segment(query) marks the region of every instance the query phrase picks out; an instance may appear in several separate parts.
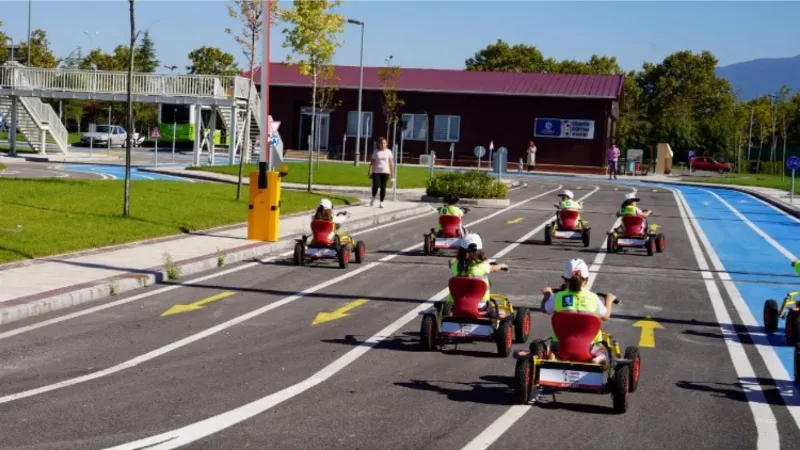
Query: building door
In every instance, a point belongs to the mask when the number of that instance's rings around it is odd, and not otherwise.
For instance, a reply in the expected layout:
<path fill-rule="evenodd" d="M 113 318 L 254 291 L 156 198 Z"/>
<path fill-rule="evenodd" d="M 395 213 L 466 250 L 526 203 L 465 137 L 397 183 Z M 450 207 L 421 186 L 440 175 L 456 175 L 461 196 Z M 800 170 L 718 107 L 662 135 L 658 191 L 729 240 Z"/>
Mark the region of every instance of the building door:
<path fill-rule="evenodd" d="M 322 150 L 327 150 L 328 148 L 330 121 L 330 110 L 316 110 L 317 120 L 317 126 L 315 129 L 317 135 L 315 141 L 320 141 L 315 145 Z M 301 108 L 300 121 L 299 150 L 309 150 L 309 138 L 311 131 L 312 109 L 308 107 Z"/>

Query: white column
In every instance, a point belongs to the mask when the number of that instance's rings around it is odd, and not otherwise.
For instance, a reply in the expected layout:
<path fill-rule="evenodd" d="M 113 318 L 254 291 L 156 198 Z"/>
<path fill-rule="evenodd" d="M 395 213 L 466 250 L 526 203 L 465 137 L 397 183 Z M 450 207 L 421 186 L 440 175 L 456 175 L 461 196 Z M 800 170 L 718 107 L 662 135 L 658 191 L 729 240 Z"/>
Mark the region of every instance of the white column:
<path fill-rule="evenodd" d="M 194 144 L 194 148 L 193 163 L 196 167 L 200 165 L 200 156 L 202 149 L 202 137 L 201 130 L 202 126 L 201 109 L 200 105 L 193 105 L 192 107 L 195 111 L 195 123 Z"/>
<path fill-rule="evenodd" d="M 216 106 L 212 106 L 209 126 L 210 130 L 210 139 L 209 143 L 211 164 L 213 165 L 215 162 L 215 142 L 216 120 L 218 110 Z"/>
<path fill-rule="evenodd" d="M 9 156 L 16 156 L 17 154 L 16 150 L 17 140 L 18 117 L 18 113 L 19 99 L 16 95 L 11 97 L 12 102 L 11 109 L 10 127 L 9 132 L 10 149 Z"/>
<path fill-rule="evenodd" d="M 234 103 L 230 108 L 230 120 L 228 125 L 229 155 L 229 164 L 234 164 L 235 157 L 236 153 L 236 144 L 238 137 L 237 129 L 238 125 L 238 106 Z"/>

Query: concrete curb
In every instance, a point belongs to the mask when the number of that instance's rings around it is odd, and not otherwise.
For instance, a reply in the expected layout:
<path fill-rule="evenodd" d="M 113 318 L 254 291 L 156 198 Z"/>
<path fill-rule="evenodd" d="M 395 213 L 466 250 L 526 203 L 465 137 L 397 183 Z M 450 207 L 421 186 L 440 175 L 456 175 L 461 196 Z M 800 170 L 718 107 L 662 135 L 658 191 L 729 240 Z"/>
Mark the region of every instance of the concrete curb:
<path fill-rule="evenodd" d="M 10 300 L 0 304 L 0 326 L 59 310 L 106 299 L 110 297 L 168 281 L 167 270 L 162 266 L 157 266 L 143 271 L 125 273 L 116 276 Z M 253 242 L 236 248 L 227 250 L 224 259 L 224 265 L 251 260 L 268 255 L 279 254 L 293 248 L 295 239 L 302 235 L 298 233 L 281 238 L 278 242 L 272 243 Z M 342 229 L 354 233 L 374 226 L 428 213 L 434 210 L 430 205 L 425 204 L 418 206 L 344 223 Z M 174 262 L 175 266 L 180 270 L 181 277 L 198 274 L 218 268 L 218 255 L 214 253 Z"/>
<path fill-rule="evenodd" d="M 791 215 L 796 218 L 800 219 L 800 210 L 794 208 L 759 192 L 742 187 L 718 184 L 677 181 L 663 181 L 659 182 L 655 181 L 643 180 L 641 181 L 645 183 L 658 184 L 667 184 L 680 185 L 694 187 L 698 187 L 722 189 L 730 190 L 740 192 L 751 195 L 774 206 L 779 209 Z"/>

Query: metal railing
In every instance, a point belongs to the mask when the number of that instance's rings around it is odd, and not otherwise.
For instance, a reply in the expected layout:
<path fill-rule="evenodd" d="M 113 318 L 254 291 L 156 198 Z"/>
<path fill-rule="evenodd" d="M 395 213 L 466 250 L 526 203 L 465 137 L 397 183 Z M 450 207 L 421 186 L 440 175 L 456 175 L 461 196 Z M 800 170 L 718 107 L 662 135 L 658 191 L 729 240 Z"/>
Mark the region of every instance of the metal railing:
<path fill-rule="evenodd" d="M 1 87 L 52 91 L 109 94 L 127 94 L 127 73 L 95 70 L 63 69 L 31 68 L 12 63 L 0 67 L 0 83 Z M 246 89 L 240 93 L 240 84 L 247 85 L 249 80 L 234 76 L 176 75 L 145 73 L 133 73 L 132 78 L 132 95 L 209 98 L 222 99 L 247 98 Z"/>

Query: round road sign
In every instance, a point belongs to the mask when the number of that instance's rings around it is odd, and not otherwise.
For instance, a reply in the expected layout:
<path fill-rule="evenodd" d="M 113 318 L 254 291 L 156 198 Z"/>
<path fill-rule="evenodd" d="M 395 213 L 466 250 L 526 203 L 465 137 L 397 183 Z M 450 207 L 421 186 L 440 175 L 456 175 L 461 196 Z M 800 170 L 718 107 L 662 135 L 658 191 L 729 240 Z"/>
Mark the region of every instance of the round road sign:
<path fill-rule="evenodd" d="M 486 151 L 485 147 L 481 146 L 476 146 L 474 149 L 474 155 L 479 158 L 481 158 L 486 155 Z"/>
<path fill-rule="evenodd" d="M 791 156 L 791 157 L 787 159 L 786 163 L 787 169 L 788 167 L 791 171 L 792 170 L 800 169 L 800 158 L 796 156 Z"/>
<path fill-rule="evenodd" d="M 506 153 L 507 153 L 507 148 L 505 147 L 499 147 L 497 151 L 497 152 L 501 154 Z"/>

